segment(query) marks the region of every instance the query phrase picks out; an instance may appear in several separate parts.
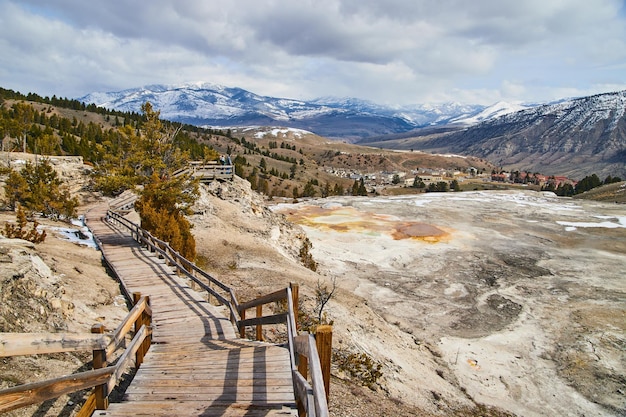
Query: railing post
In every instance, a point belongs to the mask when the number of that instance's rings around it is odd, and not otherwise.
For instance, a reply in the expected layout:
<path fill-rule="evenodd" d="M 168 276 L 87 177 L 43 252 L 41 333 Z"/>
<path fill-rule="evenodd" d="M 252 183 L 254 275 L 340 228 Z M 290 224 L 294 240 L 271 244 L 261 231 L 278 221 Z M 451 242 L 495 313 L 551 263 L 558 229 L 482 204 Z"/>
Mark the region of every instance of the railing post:
<path fill-rule="evenodd" d="M 246 314 L 246 310 L 244 309 L 243 308 L 240 312 L 240 321 L 241 321 L 245 320 Z M 241 338 L 245 338 L 245 326 L 241 325 L 240 330 L 240 336 Z"/>
<path fill-rule="evenodd" d="M 330 374 L 332 351 L 332 326 L 328 325 L 320 325 L 317 326 L 315 338 L 324 382 L 327 402 L 329 402 Z"/>
<path fill-rule="evenodd" d="M 143 352 L 143 357 L 147 353 L 151 345 L 151 341 L 152 337 L 151 332 L 150 332 L 143 341 L 141 349 Z M 151 328 L 152 322 L 151 324 L 152 319 L 151 315 L 144 309 L 142 315 L 142 319 L 143 325 L 145 325 L 147 329 Z M 150 307 L 150 300 L 149 296 L 146 296 L 146 307 Z"/>
<path fill-rule="evenodd" d="M 209 304 L 213 304 L 212 300 L 212 296 L 210 291 L 208 291 L 208 296 L 207 300 Z M 213 289 L 212 283 L 209 279 L 207 284 L 206 284 L 209 289 Z M 219 305 L 219 304 L 216 298 L 215 300 L 215 304 Z M 195 269 L 194 272 L 195 274 Z"/>
<path fill-rule="evenodd" d="M 94 387 L 96 409 L 105 410 L 108 408 L 108 385 L 107 383 Z M 97 350 L 93 350 L 93 369 L 99 369 L 107 366 L 106 349 L 99 349 Z M 104 334 L 104 325 L 100 324 L 94 324 L 91 329 L 91 333 L 98 334 Z"/>
<path fill-rule="evenodd" d="M 305 380 L 308 379 L 308 360 L 306 356 L 302 355 L 298 355 L 298 372 L 303 376 Z M 299 417 L 303 417 L 306 416 L 307 412 L 302 401 L 298 399 L 296 403 L 298 409 L 298 413 Z"/>
<path fill-rule="evenodd" d="M 294 283 L 290 283 L 290 285 L 292 296 L 292 302 L 294 314 L 294 318 L 296 323 L 296 335 L 300 329 L 300 324 L 298 319 L 299 317 L 299 284 Z"/>
<path fill-rule="evenodd" d="M 256 327 L 256 340 L 259 341 L 263 341 L 262 326 L 261 324 L 257 324 Z M 262 311 L 263 309 L 263 305 L 259 305 L 257 306 L 256 307 L 256 317 L 258 318 L 262 317 L 263 313 Z"/>
<path fill-rule="evenodd" d="M 137 351 L 135 355 L 136 365 L 138 369 L 143 362 L 144 354 L 143 344 Z M 144 313 L 142 312 L 139 316 L 134 323 L 134 330 L 136 334 L 139 330 L 144 323 Z M 133 298 L 133 305 L 137 304 L 141 298 L 141 292 L 135 292 L 132 294 Z"/>

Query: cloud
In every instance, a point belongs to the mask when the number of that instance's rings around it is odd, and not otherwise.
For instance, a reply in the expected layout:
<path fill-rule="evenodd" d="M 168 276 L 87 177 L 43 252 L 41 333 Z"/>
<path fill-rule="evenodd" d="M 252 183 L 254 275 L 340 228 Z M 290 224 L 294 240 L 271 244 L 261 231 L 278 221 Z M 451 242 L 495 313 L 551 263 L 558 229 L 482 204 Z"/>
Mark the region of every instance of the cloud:
<path fill-rule="evenodd" d="M 626 86 L 622 68 L 626 58 L 626 18 L 621 0 L 527 0 L 522 2 L 445 0 L 434 2 L 397 0 L 214 0 L 210 2 L 183 0 L 122 1 L 36 0 L 0 0 L 0 54 L 2 79 L 21 89 L 60 95 L 80 95 L 99 89 L 113 90 L 155 83 L 175 83 L 185 81 L 208 81 L 247 88 L 261 94 L 305 98 L 337 94 L 388 102 L 406 103 L 460 97 L 469 100 L 494 101 L 520 94 L 518 100 L 550 100 L 549 93 L 569 89 L 584 91 L 603 85 Z"/>

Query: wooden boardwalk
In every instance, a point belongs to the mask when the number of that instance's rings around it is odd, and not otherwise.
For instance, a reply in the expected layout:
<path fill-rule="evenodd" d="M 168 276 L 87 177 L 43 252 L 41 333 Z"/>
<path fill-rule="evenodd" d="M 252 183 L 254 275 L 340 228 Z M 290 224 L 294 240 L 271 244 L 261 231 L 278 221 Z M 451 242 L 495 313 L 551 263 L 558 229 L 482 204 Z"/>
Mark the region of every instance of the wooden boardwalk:
<path fill-rule="evenodd" d="M 108 206 L 104 205 L 93 209 L 86 215 L 86 223 L 99 242 L 105 259 L 117 275 L 128 293 L 139 292 L 150 297 L 153 330 L 152 344 L 121 402 L 110 404 L 107 410 L 96 410 L 93 416 L 274 416 L 297 415 L 294 393 L 289 351 L 285 348 L 265 343 L 238 338 L 231 322 L 199 294 L 193 290 L 161 259 L 138 244 L 126 229 L 119 229 L 104 221 Z"/>

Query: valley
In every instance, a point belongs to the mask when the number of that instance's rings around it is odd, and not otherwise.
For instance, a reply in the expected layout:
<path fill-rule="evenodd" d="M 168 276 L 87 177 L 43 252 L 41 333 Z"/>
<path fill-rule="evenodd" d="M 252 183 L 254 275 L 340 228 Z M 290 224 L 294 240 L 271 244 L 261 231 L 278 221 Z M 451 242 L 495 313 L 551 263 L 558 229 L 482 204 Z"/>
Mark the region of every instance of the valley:
<path fill-rule="evenodd" d="M 228 1 L 76 1 L 0 0 L 0 350 L 0 415 L 10 417 L 76 417 L 119 414 L 105 403 L 142 400 L 125 414 L 259 416 L 303 414 L 330 417 L 626 417 L 626 0 L 564 1 Z M 182 257 L 180 265 L 153 246 L 150 256 L 116 230 L 100 240 L 115 246 L 113 263 L 101 255 L 97 222 L 120 216 L 142 228 L 129 231 L 141 242 L 147 231 Z M 117 265 L 136 281 L 149 306 L 120 327 L 133 306 Z M 292 338 L 294 331 L 315 333 L 320 325 L 332 326 L 332 345 L 318 338 L 323 374 L 320 378 L 311 337 Z M 236 324 L 210 319 L 209 303 Z M 157 269 L 167 285 L 179 280 L 172 293 L 154 283 Z M 144 343 L 125 334 L 132 321 L 132 333 L 155 336 Z M 111 356 L 118 341 L 127 348 L 128 355 Z M 180 312 L 179 300 L 193 311 L 193 321 Z M 321 377 L 328 394 L 328 413 L 322 403 Z M 316 386 L 312 393 L 294 367 Z M 290 349 L 266 348 L 258 340 Z M 185 285 L 200 292 L 187 298 Z M 105 367 L 85 376 L 74 374 Z"/>

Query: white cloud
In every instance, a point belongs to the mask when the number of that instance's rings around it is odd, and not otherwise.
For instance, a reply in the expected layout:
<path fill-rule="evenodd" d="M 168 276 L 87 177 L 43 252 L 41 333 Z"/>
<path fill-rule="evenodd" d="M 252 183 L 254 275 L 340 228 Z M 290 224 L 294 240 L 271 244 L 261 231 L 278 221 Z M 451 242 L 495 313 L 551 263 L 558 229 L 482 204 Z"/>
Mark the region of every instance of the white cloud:
<path fill-rule="evenodd" d="M 383 102 L 410 103 L 438 100 L 471 101 L 486 104 L 503 99 L 527 101 L 551 100 L 561 91 L 595 92 L 604 85 L 626 88 L 624 65 L 626 58 L 626 14 L 620 0 L 530 0 L 514 2 L 495 0 L 441 0 L 434 2 L 395 0 L 214 0 L 210 2 L 183 0 L 122 1 L 36 0 L 0 0 L 0 73 L 5 87 L 51 95 L 75 96 L 96 90 L 113 90 L 155 83 L 175 83 L 185 81 L 207 81 L 246 88 L 261 94 L 303 98 L 326 95 L 354 96 Z"/>

